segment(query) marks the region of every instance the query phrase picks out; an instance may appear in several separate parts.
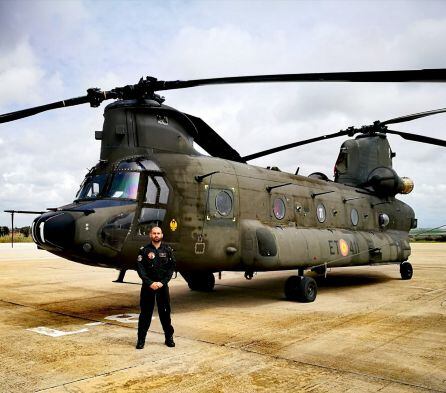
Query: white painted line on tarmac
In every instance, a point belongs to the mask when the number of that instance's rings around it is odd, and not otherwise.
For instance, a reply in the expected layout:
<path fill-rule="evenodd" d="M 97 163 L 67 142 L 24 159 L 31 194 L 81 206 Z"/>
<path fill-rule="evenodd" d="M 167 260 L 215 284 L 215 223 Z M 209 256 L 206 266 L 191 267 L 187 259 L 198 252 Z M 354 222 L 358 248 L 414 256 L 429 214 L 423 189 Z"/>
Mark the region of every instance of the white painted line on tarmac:
<path fill-rule="evenodd" d="M 113 315 L 105 317 L 104 319 L 109 320 L 115 321 L 123 323 L 138 323 L 139 315 L 140 314 L 116 314 L 118 315 Z M 154 317 L 151 318 L 154 319 Z"/>
<path fill-rule="evenodd" d="M 88 327 L 73 331 L 65 331 L 42 326 L 39 327 L 26 329 L 26 330 L 30 331 L 55 338 L 64 336 L 69 335 L 84 333 L 89 331 Z M 139 318 L 139 314 L 128 313 L 124 314 L 118 314 L 105 317 L 103 318 L 106 320 L 116 321 L 122 323 L 138 323 Z M 85 323 L 84 326 L 94 327 L 95 326 L 105 325 L 107 323 L 98 321 L 94 322 Z M 155 319 L 154 315 L 151 320 Z"/>
<path fill-rule="evenodd" d="M 89 329 L 85 328 L 75 331 L 64 331 L 50 328 L 46 327 L 38 327 L 34 328 L 26 329 L 26 330 L 45 335 L 55 338 L 55 337 L 59 337 L 69 335 L 84 333 L 89 331 Z"/>

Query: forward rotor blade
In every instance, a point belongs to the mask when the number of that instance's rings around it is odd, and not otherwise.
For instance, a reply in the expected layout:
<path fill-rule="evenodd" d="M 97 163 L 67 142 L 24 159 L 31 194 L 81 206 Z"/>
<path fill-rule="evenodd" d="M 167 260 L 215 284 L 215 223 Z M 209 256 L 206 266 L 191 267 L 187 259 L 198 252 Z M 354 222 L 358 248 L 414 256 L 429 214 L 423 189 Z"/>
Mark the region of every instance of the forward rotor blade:
<path fill-rule="evenodd" d="M 269 82 L 435 82 L 442 83 L 446 82 L 446 69 L 422 69 L 420 70 L 378 71 L 346 72 L 324 73 L 279 74 L 273 75 L 262 75 L 229 77 L 202 79 L 183 81 L 156 81 L 154 89 L 156 91 L 168 90 L 185 88 L 208 85 L 229 84 L 254 83 Z"/>
<path fill-rule="evenodd" d="M 346 135 L 352 136 L 354 132 L 351 130 L 343 130 L 338 132 L 309 139 L 284 145 L 256 153 L 242 157 L 243 160 L 247 161 L 285 150 L 299 146 L 323 140 L 329 139 Z"/>
<path fill-rule="evenodd" d="M 197 130 L 198 134 L 193 140 L 212 156 L 244 163 L 246 162 L 235 149 L 234 149 L 214 130 L 200 118 L 184 113 L 192 122 Z"/>
<path fill-rule="evenodd" d="M 381 123 L 383 125 L 393 124 L 398 123 L 410 121 L 420 118 L 429 116 L 446 112 L 446 108 L 440 108 L 440 109 L 422 112 L 390 119 Z"/>
<path fill-rule="evenodd" d="M 46 111 L 59 108 L 82 104 L 89 102 L 87 95 L 82 97 L 74 98 L 44 105 L 26 109 L 0 115 L 0 123 L 3 123 L 12 121 L 27 117 Z"/>
<path fill-rule="evenodd" d="M 96 88 L 91 88 L 87 90 L 88 95 L 75 98 L 72 98 L 44 105 L 35 107 L 0 115 L 0 124 L 31 116 L 42 112 L 54 109 L 78 105 L 88 103 L 93 107 L 99 106 L 102 101 L 120 97 L 119 93 L 114 91 L 102 91 Z"/>
<path fill-rule="evenodd" d="M 446 147 L 446 141 L 444 140 L 433 138 L 415 134 L 404 132 L 392 130 L 386 130 L 386 133 L 398 135 L 407 140 L 436 145 Z"/>

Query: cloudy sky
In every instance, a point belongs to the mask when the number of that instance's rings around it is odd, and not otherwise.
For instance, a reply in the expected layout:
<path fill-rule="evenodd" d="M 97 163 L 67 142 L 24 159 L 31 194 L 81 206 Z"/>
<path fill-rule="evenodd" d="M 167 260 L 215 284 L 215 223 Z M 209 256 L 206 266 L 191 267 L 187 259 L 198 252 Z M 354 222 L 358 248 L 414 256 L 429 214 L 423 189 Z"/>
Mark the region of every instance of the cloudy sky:
<path fill-rule="evenodd" d="M 86 94 L 87 87 L 98 87 L 104 90 L 137 82 L 141 76 L 149 75 L 168 80 L 259 74 L 436 68 L 446 68 L 446 1 L 80 1 L 18 1 L 0 0 L 0 114 Z M 446 107 L 445 84 L 384 84 L 309 83 L 301 84 L 237 85 L 205 87 L 164 93 L 168 105 L 203 118 L 243 155 L 298 140 L 416 112 Z M 51 111 L 0 126 L 0 209 L 42 210 L 71 202 L 87 170 L 98 161 L 100 145 L 94 138 L 94 131 L 102 128 L 102 108 L 92 109 L 87 105 Z M 414 193 L 401 198 L 415 209 L 421 227 L 446 225 L 446 149 L 402 140 L 396 136 L 389 136 L 391 146 L 397 154 L 393 164 L 400 176 L 410 176 L 415 182 Z M 293 173 L 299 165 L 301 175 L 319 171 L 331 174 L 342 139 L 332 139 L 252 161 L 259 166 L 274 165 Z M 401 124 L 394 129 L 445 139 L 446 114 Z M 28 225 L 33 219 L 29 216 L 17 217 L 17 225 Z M 9 225 L 9 214 L 0 213 L 0 225 Z"/>

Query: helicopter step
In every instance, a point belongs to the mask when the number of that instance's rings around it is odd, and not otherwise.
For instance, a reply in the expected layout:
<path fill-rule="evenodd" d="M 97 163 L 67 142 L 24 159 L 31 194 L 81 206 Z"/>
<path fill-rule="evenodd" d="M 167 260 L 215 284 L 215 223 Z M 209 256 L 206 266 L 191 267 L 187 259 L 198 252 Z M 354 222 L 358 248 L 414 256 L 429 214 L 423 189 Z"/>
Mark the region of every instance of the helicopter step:
<path fill-rule="evenodd" d="M 211 292 L 215 285 L 215 278 L 213 272 L 180 272 L 180 273 L 186 281 L 190 289 L 194 291 Z"/>

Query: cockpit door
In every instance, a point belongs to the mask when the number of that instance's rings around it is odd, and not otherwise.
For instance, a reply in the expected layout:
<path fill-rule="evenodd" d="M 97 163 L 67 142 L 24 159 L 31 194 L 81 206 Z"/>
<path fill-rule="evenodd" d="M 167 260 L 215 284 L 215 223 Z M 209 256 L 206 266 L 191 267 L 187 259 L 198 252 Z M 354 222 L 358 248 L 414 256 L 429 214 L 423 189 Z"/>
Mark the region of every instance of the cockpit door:
<path fill-rule="evenodd" d="M 140 187 L 140 191 L 133 230 L 132 233 L 134 239 L 142 239 L 147 240 L 150 230 L 153 226 L 160 226 L 165 234 L 166 231 L 166 221 L 168 201 L 169 201 L 170 189 L 163 175 L 159 173 L 150 173 L 146 172 L 142 174 Z"/>

